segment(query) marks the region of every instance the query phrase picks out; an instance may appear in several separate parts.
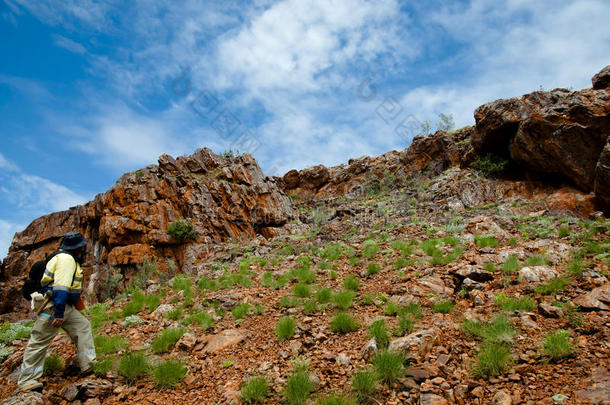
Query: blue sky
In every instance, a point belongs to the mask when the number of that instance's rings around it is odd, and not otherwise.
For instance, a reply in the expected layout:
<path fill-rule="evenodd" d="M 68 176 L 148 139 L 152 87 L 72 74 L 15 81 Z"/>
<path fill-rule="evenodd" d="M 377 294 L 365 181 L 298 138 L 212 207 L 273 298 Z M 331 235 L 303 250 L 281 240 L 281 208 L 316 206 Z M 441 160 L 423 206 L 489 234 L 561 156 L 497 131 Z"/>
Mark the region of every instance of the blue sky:
<path fill-rule="evenodd" d="M 185 1 L 0 0 L 0 257 L 6 253 L 14 233 L 39 216 L 85 202 L 111 186 L 121 174 L 156 162 L 160 154 L 182 155 L 206 146 L 219 153 L 231 149 L 253 153 L 266 174 L 280 175 L 290 169 L 319 164 L 334 165 L 362 155 L 374 155 L 408 146 L 419 122 L 437 122 L 437 113 L 452 113 L 457 126 L 473 124 L 472 111 L 478 106 L 494 99 L 520 95 L 540 88 L 571 87 L 575 89 L 590 86 L 590 77 L 610 62 L 610 3 L 601 0 L 413 1 L 379 0 Z"/>

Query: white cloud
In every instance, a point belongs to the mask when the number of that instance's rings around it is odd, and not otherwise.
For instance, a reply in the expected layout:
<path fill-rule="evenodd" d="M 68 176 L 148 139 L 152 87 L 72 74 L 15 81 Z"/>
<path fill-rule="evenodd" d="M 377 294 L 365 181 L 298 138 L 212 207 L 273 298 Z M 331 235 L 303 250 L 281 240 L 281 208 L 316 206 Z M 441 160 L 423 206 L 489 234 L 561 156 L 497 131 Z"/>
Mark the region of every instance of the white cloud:
<path fill-rule="evenodd" d="M 12 242 L 15 233 L 23 230 L 26 227 L 23 225 L 0 219 L 0 259 L 1 259 L 7 256 L 9 248 Z"/>
<path fill-rule="evenodd" d="M 56 34 L 52 36 L 55 44 L 60 47 L 68 50 L 74 53 L 80 54 L 84 54 L 87 52 L 84 46 L 81 44 L 63 36 Z"/>
<path fill-rule="evenodd" d="M 286 0 L 275 4 L 256 17 L 235 34 L 228 36 L 218 44 L 218 72 L 221 86 L 232 87 L 243 85 L 255 93 L 278 89 L 287 90 L 293 93 L 324 89 L 324 86 L 337 84 L 324 75 L 329 71 L 344 68 L 345 64 L 359 59 L 369 61 L 385 53 L 402 53 L 396 56 L 414 55 L 418 50 L 398 44 L 397 23 L 401 21 L 398 2 L 391 0 L 373 2 L 362 0 L 312 0 L 308 1 Z"/>
<path fill-rule="evenodd" d="M 439 112 L 454 113 L 458 126 L 474 123 L 473 112 L 478 106 L 495 99 L 518 96 L 541 88 L 570 87 L 577 89 L 590 86 L 590 77 L 610 62 L 610 31 L 606 28 L 610 15 L 610 3 L 594 0 L 559 2 L 551 0 L 532 2 L 515 0 L 500 4 L 481 0 L 472 0 L 467 7 L 459 6 L 445 7 L 430 16 L 431 24 L 439 24 L 457 41 L 463 44 L 464 50 L 458 58 L 472 62 L 463 77 L 450 76 L 451 82 L 420 86 L 405 93 L 400 102 L 421 119 L 434 119 Z"/>
<path fill-rule="evenodd" d="M 4 200 L 14 207 L 15 214 L 25 211 L 32 213 L 43 214 L 68 209 L 69 207 L 85 203 L 89 198 L 73 191 L 62 185 L 53 182 L 42 177 L 25 173 L 13 163 L 9 161 L 0 154 L 0 168 L 4 168 L 8 170 L 0 172 L 0 200 Z"/>

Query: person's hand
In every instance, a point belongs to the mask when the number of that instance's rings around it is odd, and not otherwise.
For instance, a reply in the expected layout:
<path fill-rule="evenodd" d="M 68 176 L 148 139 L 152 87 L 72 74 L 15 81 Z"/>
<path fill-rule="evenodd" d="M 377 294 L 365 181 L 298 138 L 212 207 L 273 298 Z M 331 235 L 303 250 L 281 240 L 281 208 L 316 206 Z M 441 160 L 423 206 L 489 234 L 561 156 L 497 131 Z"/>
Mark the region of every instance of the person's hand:
<path fill-rule="evenodd" d="M 61 327 L 64 321 L 64 319 L 62 318 L 53 318 L 52 325 L 54 328 L 58 328 Z"/>

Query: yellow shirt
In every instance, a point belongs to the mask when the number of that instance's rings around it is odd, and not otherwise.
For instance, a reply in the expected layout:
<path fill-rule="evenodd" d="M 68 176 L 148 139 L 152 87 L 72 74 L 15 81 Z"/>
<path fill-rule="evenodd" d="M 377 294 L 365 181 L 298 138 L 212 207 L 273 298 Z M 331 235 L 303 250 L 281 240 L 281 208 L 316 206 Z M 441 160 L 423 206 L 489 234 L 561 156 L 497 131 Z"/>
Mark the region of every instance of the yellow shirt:
<path fill-rule="evenodd" d="M 40 284 L 45 287 L 52 287 L 54 291 L 61 290 L 71 293 L 81 293 L 83 274 L 81 267 L 72 256 L 66 253 L 59 253 L 48 262 L 43 277 Z"/>

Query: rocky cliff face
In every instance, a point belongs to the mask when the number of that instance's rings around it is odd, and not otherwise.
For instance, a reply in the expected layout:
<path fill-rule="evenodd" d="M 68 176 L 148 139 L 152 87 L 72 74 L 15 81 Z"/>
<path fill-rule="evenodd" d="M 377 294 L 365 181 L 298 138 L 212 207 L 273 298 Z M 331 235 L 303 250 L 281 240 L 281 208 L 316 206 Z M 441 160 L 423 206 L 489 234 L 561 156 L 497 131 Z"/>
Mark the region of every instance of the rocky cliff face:
<path fill-rule="evenodd" d="M 519 98 L 498 100 L 480 107 L 475 112 L 476 123 L 472 140 L 472 145 L 477 153 L 482 154 L 492 152 L 508 158 L 518 165 L 535 172 L 557 176 L 572 183 L 576 187 L 587 192 L 592 191 L 607 204 L 610 200 L 610 145 L 608 145 L 610 133 L 610 67 L 607 67 L 593 78 L 593 88 L 579 91 L 570 91 L 566 89 L 556 89 L 549 92 L 538 91 Z"/>
<path fill-rule="evenodd" d="M 38 218 L 23 231 L 16 234 L 4 264 L 4 273 L 11 287 L 2 288 L 0 313 L 11 311 L 21 301 L 16 280 L 21 280 L 33 262 L 42 259 L 44 255 L 57 249 L 62 235 L 76 229 L 92 242 L 88 246 L 85 267 L 89 280 L 90 291 L 95 291 L 95 279 L 102 277 L 107 266 L 130 267 L 159 258 L 159 268 L 165 269 L 168 259 L 174 261 L 179 269 L 185 267 L 192 271 L 196 267 L 195 262 L 206 256 L 208 247 L 231 238 L 254 238 L 258 235 L 270 237 L 297 216 L 291 201 L 276 185 L 273 180 L 265 177 L 255 160 L 249 155 L 234 157 L 224 157 L 214 154 L 208 149 L 200 149 L 190 156 L 175 159 L 168 155 L 161 155 L 158 164 L 122 176 L 113 187 L 87 204 Z M 185 244 L 172 238 L 166 232 L 168 225 L 179 218 L 184 218 L 192 222 L 198 235 L 195 241 Z"/>

